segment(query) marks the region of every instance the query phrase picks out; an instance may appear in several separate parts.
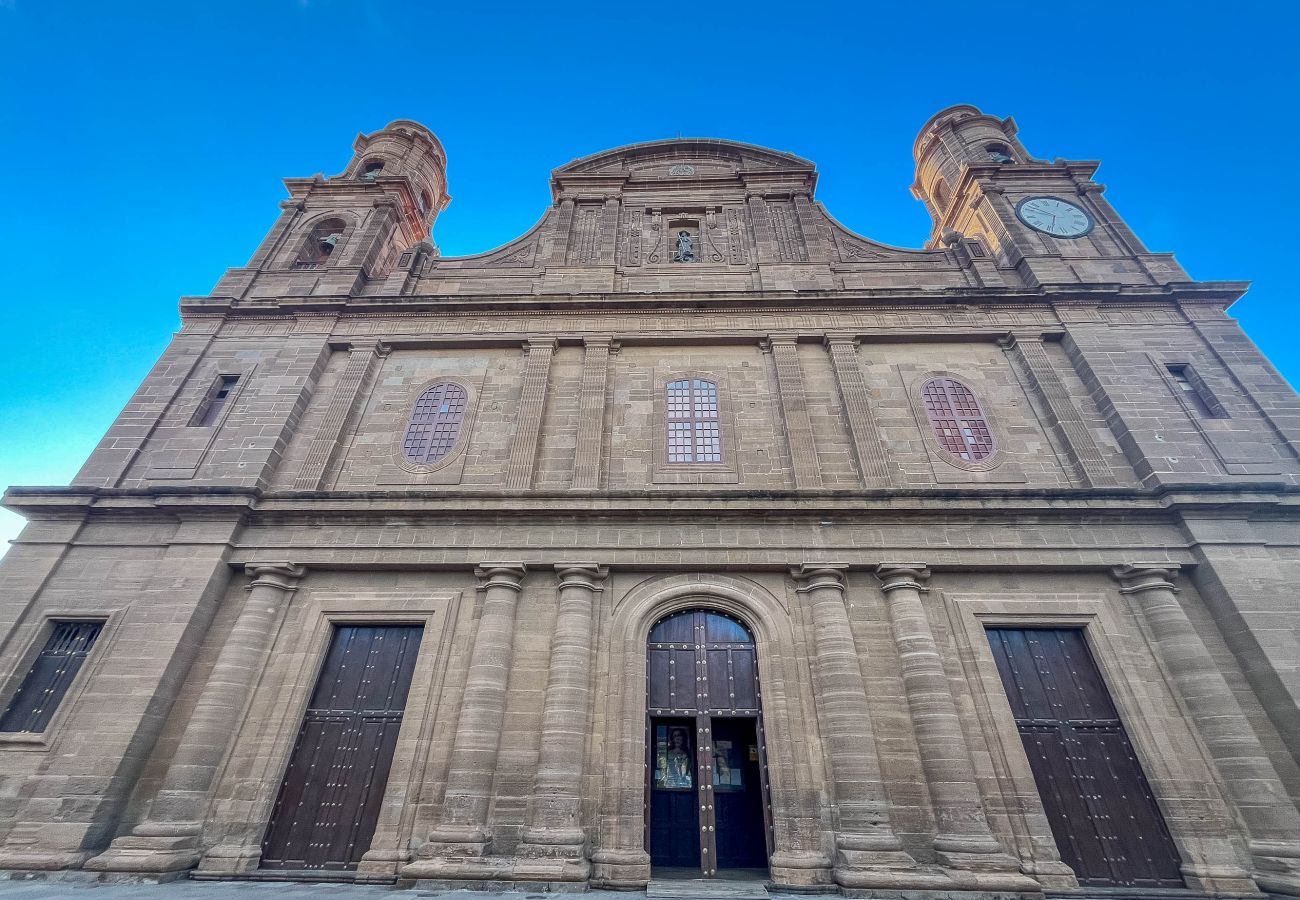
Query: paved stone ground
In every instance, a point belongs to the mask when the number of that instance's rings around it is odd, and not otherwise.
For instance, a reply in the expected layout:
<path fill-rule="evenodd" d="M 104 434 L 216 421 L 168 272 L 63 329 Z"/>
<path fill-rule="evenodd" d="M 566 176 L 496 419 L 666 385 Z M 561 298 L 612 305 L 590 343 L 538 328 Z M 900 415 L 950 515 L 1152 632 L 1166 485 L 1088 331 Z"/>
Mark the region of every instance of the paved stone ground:
<path fill-rule="evenodd" d="M 440 900 L 563 900 L 567 897 L 587 900 L 644 900 L 645 894 L 637 892 L 590 891 L 584 894 L 548 894 L 532 892 L 435 891 L 416 889 L 324 883 L 246 882 L 206 882 L 176 881 L 162 885 L 134 883 L 105 884 L 90 882 L 37 879 L 31 880 L 0 881 L 0 900 L 409 900 L 436 898 Z M 819 900 L 818 897 L 771 894 L 772 900 Z M 823 895 L 820 900 L 830 900 L 831 895 Z"/>

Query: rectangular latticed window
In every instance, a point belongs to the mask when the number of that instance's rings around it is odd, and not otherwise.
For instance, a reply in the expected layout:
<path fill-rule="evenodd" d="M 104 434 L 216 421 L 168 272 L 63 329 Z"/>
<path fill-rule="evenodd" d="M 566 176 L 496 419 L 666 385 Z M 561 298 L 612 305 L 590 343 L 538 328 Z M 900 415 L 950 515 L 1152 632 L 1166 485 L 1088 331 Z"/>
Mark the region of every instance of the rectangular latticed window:
<path fill-rule="evenodd" d="M 217 423 L 239 379 L 239 375 L 221 375 L 213 385 L 204 401 L 196 411 L 191 421 L 191 426 L 211 426 Z"/>
<path fill-rule="evenodd" d="M 52 633 L 23 680 L 0 720 L 0 732 L 20 732 L 39 733 L 45 730 L 71 684 L 75 679 L 102 629 L 102 622 L 55 622 Z"/>
<path fill-rule="evenodd" d="M 717 386 L 712 382 L 701 379 L 685 379 L 667 383 L 666 425 L 667 429 L 667 455 L 669 463 L 717 463 L 722 461 Z"/>
<path fill-rule="evenodd" d="M 1190 367 L 1186 365 L 1168 365 L 1166 368 L 1191 409 L 1202 418 L 1228 418 L 1227 412 Z"/>

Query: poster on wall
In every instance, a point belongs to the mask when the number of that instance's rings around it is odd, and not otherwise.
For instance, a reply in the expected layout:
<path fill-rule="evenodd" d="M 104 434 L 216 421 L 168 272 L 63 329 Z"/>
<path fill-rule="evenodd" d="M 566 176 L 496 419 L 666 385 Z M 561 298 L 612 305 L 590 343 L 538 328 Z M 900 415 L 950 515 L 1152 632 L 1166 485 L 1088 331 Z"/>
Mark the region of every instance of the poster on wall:
<path fill-rule="evenodd" d="M 713 757 L 713 784 L 716 790 L 744 790 L 743 765 L 740 753 L 740 748 L 735 746 L 731 740 L 718 740 L 714 742 Z"/>
<path fill-rule="evenodd" d="M 655 737 L 655 765 L 654 786 L 659 789 L 693 789 L 693 764 L 689 731 L 685 726 L 657 725 Z"/>

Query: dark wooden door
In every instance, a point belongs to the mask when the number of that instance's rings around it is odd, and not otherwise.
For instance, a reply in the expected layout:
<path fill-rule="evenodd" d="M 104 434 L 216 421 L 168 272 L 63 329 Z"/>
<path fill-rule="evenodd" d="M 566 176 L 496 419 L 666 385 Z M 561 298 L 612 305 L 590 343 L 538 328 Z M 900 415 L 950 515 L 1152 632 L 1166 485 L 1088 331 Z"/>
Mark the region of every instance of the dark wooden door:
<path fill-rule="evenodd" d="M 690 868 L 709 877 L 721 868 L 766 868 L 770 842 L 770 819 L 755 645 L 745 625 L 721 613 L 694 609 L 662 620 L 651 631 L 648 646 L 648 725 L 647 844 L 654 867 Z"/>
<path fill-rule="evenodd" d="M 1184 888 L 1177 851 L 1100 673 L 1089 652 L 1081 629 L 989 628 L 989 639 L 1054 836 L 1063 859 L 1075 872 L 1081 885 L 1096 887 Z"/>
<path fill-rule="evenodd" d="M 283 779 L 263 844 L 261 868 L 354 870 L 372 841 L 422 634 L 422 626 L 337 626 Z"/>

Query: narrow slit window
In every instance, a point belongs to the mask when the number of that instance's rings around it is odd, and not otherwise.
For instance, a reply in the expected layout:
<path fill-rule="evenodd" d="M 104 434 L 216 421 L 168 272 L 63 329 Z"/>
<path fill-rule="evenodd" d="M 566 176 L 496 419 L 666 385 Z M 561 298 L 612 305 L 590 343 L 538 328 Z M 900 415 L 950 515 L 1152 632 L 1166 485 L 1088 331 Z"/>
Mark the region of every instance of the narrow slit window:
<path fill-rule="evenodd" d="M 935 435 L 944 450 L 965 461 L 976 462 L 989 458 L 995 450 L 995 443 L 987 418 L 973 392 L 962 382 L 948 378 L 933 378 L 924 383 L 921 391 L 924 407 Z"/>
<path fill-rule="evenodd" d="M 54 628 L 44 647 L 36 658 L 0 719 L 0 732 L 15 733 L 39 733 L 44 731 L 84 663 L 102 628 L 102 622 L 76 621 L 54 622 Z"/>
<path fill-rule="evenodd" d="M 409 461 L 419 464 L 431 464 L 446 458 L 456 446 L 463 422 L 469 396 L 462 386 L 449 382 L 434 384 L 421 394 L 412 413 L 403 443 L 403 453 Z"/>
<path fill-rule="evenodd" d="M 722 458 L 717 384 L 703 379 L 684 379 L 670 382 L 666 386 L 667 398 L 667 457 L 669 463 L 720 463 Z"/>
<path fill-rule="evenodd" d="M 1227 414 L 1221 405 L 1191 368 L 1185 365 L 1167 365 L 1167 369 L 1185 400 L 1200 418 L 1226 418 Z"/>
<path fill-rule="evenodd" d="M 239 379 L 239 375 L 221 375 L 214 384 L 191 420 L 191 426 L 214 426 L 220 419 L 222 414 Z"/>

